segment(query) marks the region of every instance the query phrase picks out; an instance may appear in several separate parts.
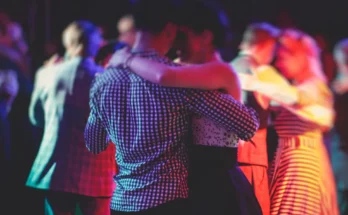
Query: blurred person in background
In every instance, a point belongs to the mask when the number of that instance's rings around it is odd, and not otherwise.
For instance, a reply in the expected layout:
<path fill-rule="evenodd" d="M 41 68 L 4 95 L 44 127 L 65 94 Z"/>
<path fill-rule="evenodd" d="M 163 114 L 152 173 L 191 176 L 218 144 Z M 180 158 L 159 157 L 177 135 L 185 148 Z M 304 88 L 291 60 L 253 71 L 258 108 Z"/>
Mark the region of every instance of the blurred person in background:
<path fill-rule="evenodd" d="M 270 207 L 267 170 L 268 168 L 267 142 L 266 138 L 270 111 L 269 107 L 270 99 L 255 91 L 247 91 L 243 90 L 242 95 L 243 103 L 253 108 L 258 112 L 260 120 L 260 126 L 252 140 L 255 144 L 249 143 L 245 143 L 239 144 L 238 151 L 238 161 L 241 169 L 253 186 L 254 190 L 262 209 L 264 215 L 268 215 Z M 253 75 L 257 77 L 262 71 L 263 66 L 267 66 L 270 64 L 274 57 L 276 45 L 280 30 L 274 26 L 268 23 L 253 23 L 247 27 L 244 33 L 240 47 L 240 51 L 238 55 L 231 63 L 231 64 L 237 73 L 248 74 Z"/>
<path fill-rule="evenodd" d="M 336 117 L 334 127 L 330 134 L 330 141 L 331 157 L 334 174 L 335 176 L 337 189 L 339 206 L 341 215 L 348 215 L 348 143 L 348 129 L 347 125 L 348 119 L 348 112 L 347 114 L 348 106 L 348 39 L 344 39 L 336 43 L 334 50 L 334 58 L 336 63 L 337 69 L 337 74 L 333 82 L 331 87 L 334 93 L 335 97 L 335 105 Z"/>
<path fill-rule="evenodd" d="M 274 126 L 279 137 L 278 142 L 279 142 L 270 177 L 271 215 L 285 214 L 332 215 L 339 215 L 336 193 L 336 188 L 331 166 L 327 151 L 323 142 L 323 132 L 331 128 L 333 124 L 334 115 L 333 106 L 333 97 L 327 85 L 327 81 L 321 67 L 320 56 L 320 49 L 312 37 L 296 29 L 284 29 L 281 34 L 277 51 L 276 66 L 280 69 L 282 75 L 292 83 L 287 87 L 292 90 L 294 97 L 293 105 L 273 107 L 275 112 Z"/>
<path fill-rule="evenodd" d="M 11 111 L 7 114 L 6 118 L 8 125 L 3 127 L 8 127 L 6 131 L 2 130 L 3 134 L 6 133 L 7 139 L 7 150 L 6 154 L 9 156 L 12 172 L 8 174 L 11 181 L 11 190 L 21 196 L 26 196 L 27 190 L 24 185 L 28 173 L 34 157 L 37 152 L 39 137 L 39 132 L 30 124 L 27 110 L 29 106 L 30 98 L 32 91 L 32 84 L 29 69 L 29 59 L 27 53 L 27 46 L 23 38 L 22 30 L 20 25 L 12 20 L 10 18 L 7 14 L 0 12 L 0 54 L 1 64 L 6 65 L 11 64 L 12 71 L 16 73 L 16 77 L 18 84 L 18 91 L 11 106 Z M 18 208 L 19 211 L 24 208 Z"/>
<path fill-rule="evenodd" d="M 38 71 L 36 76 L 34 90 L 29 110 L 29 118 L 34 125 L 44 127 L 44 133 L 40 148 L 26 183 L 30 187 L 45 191 L 45 213 L 58 215 L 73 214 L 78 206 L 84 215 L 106 214 L 110 214 L 110 201 L 115 185 L 113 178 L 115 171 L 115 149 L 111 146 L 107 148 L 105 152 L 98 155 L 93 155 L 86 149 L 83 135 L 85 126 L 89 113 L 89 92 L 91 84 L 96 74 L 103 71 L 102 67 L 97 66 L 93 61 L 102 40 L 100 33 L 95 25 L 87 21 L 74 21 L 63 31 L 63 42 L 66 52 L 66 58 L 59 62 L 49 62 Z"/>
<path fill-rule="evenodd" d="M 11 122 L 9 118 L 9 114 L 11 110 L 12 105 L 18 93 L 19 85 L 17 77 L 16 66 L 11 63 L 4 58 L 0 57 L 0 170 L 2 174 L 0 178 L 0 189 L 3 195 L 7 197 L 1 206 L 3 206 L 1 210 L 6 211 L 11 210 L 16 199 L 12 199 L 11 194 L 17 184 L 13 183 L 15 170 L 14 168 L 13 151 L 11 139 Z"/>
<path fill-rule="evenodd" d="M 10 169 L 11 155 L 11 144 L 9 114 L 11 111 L 12 105 L 14 101 L 17 96 L 19 89 L 19 85 L 17 77 L 16 67 L 10 62 L 5 59 L 0 57 L 0 109 L 1 125 L 0 134 L 1 132 L 0 139 L 1 139 L 0 144 L 1 161 L 0 163 L 1 167 L 4 163 L 6 169 Z M 8 177 L 5 173 L 4 177 L 0 177 L 3 179 Z M 7 172 L 10 174 L 10 171 Z"/>
<path fill-rule="evenodd" d="M 0 16 L 0 55 L 4 56 L 8 58 L 15 63 L 20 67 L 21 71 L 25 76 L 26 78 L 31 79 L 30 69 L 29 62 L 28 50 L 28 46 L 24 38 L 22 28 L 20 24 L 11 20 L 5 13 Z"/>

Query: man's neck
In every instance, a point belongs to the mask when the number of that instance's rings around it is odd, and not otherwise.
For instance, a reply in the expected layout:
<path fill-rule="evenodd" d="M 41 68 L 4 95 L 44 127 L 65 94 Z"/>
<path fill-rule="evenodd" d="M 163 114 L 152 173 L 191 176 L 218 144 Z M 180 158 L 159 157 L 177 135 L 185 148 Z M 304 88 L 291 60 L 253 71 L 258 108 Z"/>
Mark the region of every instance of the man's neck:
<path fill-rule="evenodd" d="M 215 50 L 211 56 L 210 60 L 206 62 L 224 62 L 224 61 L 221 56 L 219 52 L 220 51 Z"/>
<path fill-rule="evenodd" d="M 166 54 L 162 47 L 160 43 L 156 38 L 156 36 L 150 33 L 141 31 L 138 31 L 136 37 L 136 39 L 134 45 L 132 49 L 134 51 L 148 51 L 152 50 L 156 51 L 162 55 L 164 55 Z"/>

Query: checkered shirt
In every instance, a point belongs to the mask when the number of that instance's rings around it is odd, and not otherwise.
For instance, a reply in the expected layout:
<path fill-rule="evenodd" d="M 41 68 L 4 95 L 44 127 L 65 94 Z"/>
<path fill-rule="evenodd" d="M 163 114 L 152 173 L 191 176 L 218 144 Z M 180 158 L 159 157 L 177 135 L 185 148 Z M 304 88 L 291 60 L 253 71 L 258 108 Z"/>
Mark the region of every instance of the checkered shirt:
<path fill-rule="evenodd" d="M 188 197 L 187 172 L 188 164 L 187 146 L 190 122 L 193 114 L 199 114 L 207 117 L 239 135 L 243 139 L 250 139 L 258 128 L 258 118 L 255 111 L 244 106 L 228 95 L 222 94 L 216 91 L 206 91 L 191 89 L 162 87 L 144 80 L 127 69 L 119 67 L 109 69 L 97 78 L 91 90 L 90 97 L 91 113 L 86 127 L 85 134 L 87 148 L 94 153 L 101 153 L 108 145 L 108 135 L 117 148 L 116 159 L 119 169 L 119 174 L 115 176 L 116 186 L 111 205 L 111 210 L 128 212 L 146 210 L 175 199 Z M 139 55 L 162 63 L 174 65 L 172 62 L 153 51 L 136 53 Z"/>
<path fill-rule="evenodd" d="M 44 133 L 40 148 L 33 165 L 26 183 L 29 187 L 54 191 L 66 192 L 94 197 L 111 197 L 116 184 L 113 179 L 115 172 L 115 146 L 111 145 L 101 154 L 95 155 L 88 151 L 85 145 L 84 138 L 84 130 L 90 112 L 89 105 L 89 93 L 91 84 L 96 72 L 100 71 L 100 67 L 96 66 L 92 60 L 77 58 L 52 66 L 39 70 L 36 76 L 35 87 L 32 97 L 29 112 L 31 122 L 36 125 L 44 125 Z"/>

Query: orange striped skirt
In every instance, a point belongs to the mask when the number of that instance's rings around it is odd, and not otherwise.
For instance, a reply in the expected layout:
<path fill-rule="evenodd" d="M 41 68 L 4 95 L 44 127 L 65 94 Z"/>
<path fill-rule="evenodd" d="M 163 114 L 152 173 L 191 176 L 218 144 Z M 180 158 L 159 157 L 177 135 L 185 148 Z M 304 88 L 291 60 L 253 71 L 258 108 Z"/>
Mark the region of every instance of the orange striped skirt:
<path fill-rule="evenodd" d="M 338 215 L 338 209 L 335 184 L 330 162 L 324 145 L 321 137 L 313 138 L 298 136 L 300 137 L 280 138 L 276 155 L 270 173 L 270 187 L 271 215 Z"/>

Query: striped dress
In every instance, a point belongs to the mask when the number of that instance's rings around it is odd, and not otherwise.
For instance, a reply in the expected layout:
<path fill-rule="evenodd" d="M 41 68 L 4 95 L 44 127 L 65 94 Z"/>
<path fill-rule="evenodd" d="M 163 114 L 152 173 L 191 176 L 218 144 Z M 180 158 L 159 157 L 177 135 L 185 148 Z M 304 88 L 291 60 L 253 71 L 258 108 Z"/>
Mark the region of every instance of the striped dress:
<path fill-rule="evenodd" d="M 327 151 L 323 142 L 322 132 L 319 126 L 313 123 L 307 122 L 294 115 L 282 107 L 275 109 L 276 115 L 274 126 L 279 136 L 278 147 L 271 170 L 270 185 L 271 215 L 290 215 L 294 214 L 307 215 L 338 215 L 338 212 L 334 179 Z M 323 98 L 331 93 L 323 93 Z M 323 88 L 324 83 L 318 82 L 322 85 L 318 88 Z M 331 97 L 326 97 L 327 101 L 330 101 Z"/>

